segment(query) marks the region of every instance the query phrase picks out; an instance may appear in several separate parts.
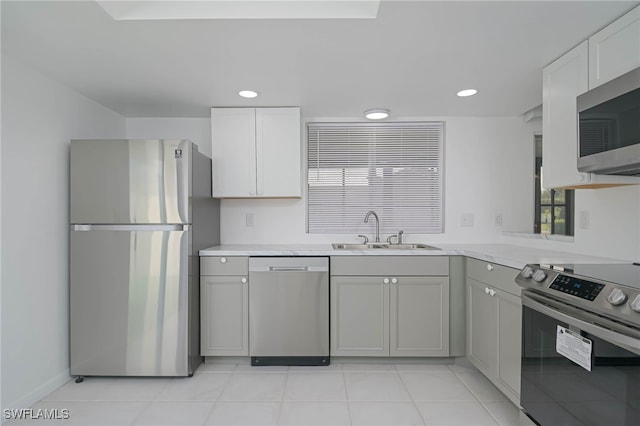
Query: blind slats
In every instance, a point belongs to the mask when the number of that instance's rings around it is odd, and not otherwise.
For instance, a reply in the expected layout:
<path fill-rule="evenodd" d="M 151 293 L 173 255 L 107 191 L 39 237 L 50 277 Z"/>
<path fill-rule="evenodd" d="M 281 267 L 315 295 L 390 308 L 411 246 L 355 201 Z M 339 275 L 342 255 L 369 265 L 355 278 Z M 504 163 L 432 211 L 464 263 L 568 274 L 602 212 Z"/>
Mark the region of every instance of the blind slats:
<path fill-rule="evenodd" d="M 370 210 L 376 211 L 380 219 L 380 230 L 384 233 L 394 233 L 401 229 L 411 233 L 442 233 L 442 180 L 443 122 L 421 122 L 417 123 L 309 123 L 307 129 L 308 151 L 308 185 L 307 212 L 308 233 L 370 233 L 373 223 L 363 224 L 364 215 Z"/>

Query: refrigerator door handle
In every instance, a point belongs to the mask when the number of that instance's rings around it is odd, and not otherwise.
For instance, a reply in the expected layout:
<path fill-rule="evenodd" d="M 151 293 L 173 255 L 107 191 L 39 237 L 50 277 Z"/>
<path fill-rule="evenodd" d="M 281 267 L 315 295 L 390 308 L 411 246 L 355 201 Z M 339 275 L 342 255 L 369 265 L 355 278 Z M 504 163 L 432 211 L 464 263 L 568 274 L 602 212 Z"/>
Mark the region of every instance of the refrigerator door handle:
<path fill-rule="evenodd" d="M 113 225 L 91 224 L 75 224 L 71 226 L 71 231 L 145 231 L 188 231 L 191 229 L 191 225 L 187 224 L 153 225 Z"/>

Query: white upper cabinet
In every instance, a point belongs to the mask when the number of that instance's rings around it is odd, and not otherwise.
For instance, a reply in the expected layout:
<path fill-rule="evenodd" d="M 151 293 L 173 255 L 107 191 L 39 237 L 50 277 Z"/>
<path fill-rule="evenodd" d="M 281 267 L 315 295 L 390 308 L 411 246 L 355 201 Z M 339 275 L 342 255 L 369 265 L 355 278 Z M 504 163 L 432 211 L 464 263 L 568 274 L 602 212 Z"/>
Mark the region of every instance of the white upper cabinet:
<path fill-rule="evenodd" d="M 587 41 L 585 41 L 543 69 L 543 171 L 542 178 L 544 188 L 572 187 L 578 185 L 584 185 L 590 183 L 590 175 L 586 173 L 580 173 L 577 169 L 577 112 L 576 97 L 588 90 L 588 54 Z"/>
<path fill-rule="evenodd" d="M 213 166 L 212 170 L 213 196 L 218 198 L 289 197 L 302 197 L 301 174 L 301 120 L 299 108 L 212 108 L 211 113 Z"/>
<path fill-rule="evenodd" d="M 589 89 L 594 88 L 640 66 L 640 7 L 637 7 L 589 38 Z"/>

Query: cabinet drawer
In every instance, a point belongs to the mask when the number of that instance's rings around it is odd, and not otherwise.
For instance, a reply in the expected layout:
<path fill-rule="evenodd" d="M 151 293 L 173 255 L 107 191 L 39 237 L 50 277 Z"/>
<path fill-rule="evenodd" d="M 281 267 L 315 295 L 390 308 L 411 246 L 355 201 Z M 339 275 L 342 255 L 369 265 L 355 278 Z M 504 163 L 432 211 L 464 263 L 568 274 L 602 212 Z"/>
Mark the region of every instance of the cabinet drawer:
<path fill-rule="evenodd" d="M 467 258 L 466 276 L 492 287 L 508 292 L 515 295 L 519 296 L 521 291 L 520 287 L 515 283 L 515 279 L 519 271 L 518 269 L 507 267 L 489 262 Z"/>
<path fill-rule="evenodd" d="M 403 276 L 448 276 L 449 272 L 449 260 L 447 256 L 341 256 L 337 257 L 331 257 L 331 276 L 390 276 L 394 275 Z"/>
<path fill-rule="evenodd" d="M 200 257 L 200 275 L 224 275 L 228 276 L 237 275 L 248 275 L 248 257 L 211 256 L 207 256 L 205 257 Z"/>

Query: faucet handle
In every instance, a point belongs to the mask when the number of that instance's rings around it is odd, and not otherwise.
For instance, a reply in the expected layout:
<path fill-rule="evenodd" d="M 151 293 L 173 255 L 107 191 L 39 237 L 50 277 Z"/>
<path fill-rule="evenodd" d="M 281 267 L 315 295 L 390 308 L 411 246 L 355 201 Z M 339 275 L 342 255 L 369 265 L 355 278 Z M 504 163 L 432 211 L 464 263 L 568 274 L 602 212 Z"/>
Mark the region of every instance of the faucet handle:
<path fill-rule="evenodd" d="M 360 235 L 357 236 L 360 237 L 364 239 L 363 243 L 361 244 L 367 244 L 368 242 L 368 237 L 365 235 L 360 234 Z"/>
<path fill-rule="evenodd" d="M 387 238 L 387 243 L 390 244 L 395 244 L 392 241 L 393 237 L 394 238 L 398 239 L 397 241 L 399 241 L 399 237 L 398 235 L 389 235 Z"/>
<path fill-rule="evenodd" d="M 400 230 L 397 235 L 398 243 L 398 244 L 402 244 L 403 242 L 403 237 L 404 231 L 402 230 Z"/>

